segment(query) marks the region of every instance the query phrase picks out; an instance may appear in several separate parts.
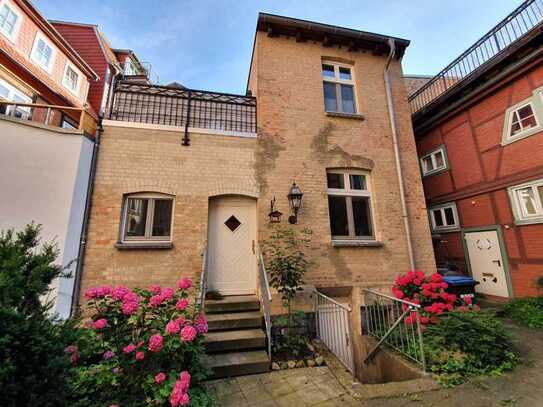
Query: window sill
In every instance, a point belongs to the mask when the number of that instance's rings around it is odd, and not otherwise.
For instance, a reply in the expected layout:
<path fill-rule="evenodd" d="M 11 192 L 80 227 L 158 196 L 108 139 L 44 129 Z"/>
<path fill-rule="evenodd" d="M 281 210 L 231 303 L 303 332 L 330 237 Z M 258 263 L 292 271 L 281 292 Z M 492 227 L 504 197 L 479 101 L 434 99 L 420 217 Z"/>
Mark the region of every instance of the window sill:
<path fill-rule="evenodd" d="M 325 114 L 330 117 L 337 117 L 351 119 L 357 120 L 361 120 L 361 121 L 365 120 L 365 116 L 358 114 L 347 113 L 335 112 L 328 112 L 328 110 Z"/>
<path fill-rule="evenodd" d="M 514 221 L 515 225 L 519 226 L 535 224 L 539 224 L 543 223 L 543 218 L 539 217 L 541 218 L 525 219 L 518 219 Z"/>
<path fill-rule="evenodd" d="M 422 173 L 422 178 L 426 178 L 437 175 L 442 174 L 450 170 L 449 166 L 441 169 L 426 173 Z"/>
<path fill-rule="evenodd" d="M 128 242 L 117 242 L 115 245 L 116 248 L 120 250 L 158 250 L 173 249 L 173 242 L 141 242 L 136 243 Z"/>
<path fill-rule="evenodd" d="M 440 234 L 456 232 L 462 231 L 460 227 L 453 227 L 455 228 L 445 229 L 434 229 L 431 231 L 433 235 L 434 234 Z"/>
<path fill-rule="evenodd" d="M 355 240 L 343 239 L 345 240 L 337 239 L 332 239 L 332 247 L 380 247 L 384 246 L 383 242 L 374 240 Z"/>

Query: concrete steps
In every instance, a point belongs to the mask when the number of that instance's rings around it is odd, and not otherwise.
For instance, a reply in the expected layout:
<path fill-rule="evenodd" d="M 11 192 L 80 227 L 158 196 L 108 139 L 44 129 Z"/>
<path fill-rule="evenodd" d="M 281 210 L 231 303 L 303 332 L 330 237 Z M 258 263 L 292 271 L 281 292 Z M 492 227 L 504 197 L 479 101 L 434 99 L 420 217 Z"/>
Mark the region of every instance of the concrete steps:
<path fill-rule="evenodd" d="M 212 378 L 219 378 L 261 373 L 270 371 L 270 360 L 266 352 L 266 336 L 262 328 L 263 319 L 260 310 L 259 300 L 254 296 L 233 296 L 218 300 L 206 300 L 206 315 L 208 322 L 209 330 L 204 342 L 208 356 L 208 366 L 213 372 Z"/>

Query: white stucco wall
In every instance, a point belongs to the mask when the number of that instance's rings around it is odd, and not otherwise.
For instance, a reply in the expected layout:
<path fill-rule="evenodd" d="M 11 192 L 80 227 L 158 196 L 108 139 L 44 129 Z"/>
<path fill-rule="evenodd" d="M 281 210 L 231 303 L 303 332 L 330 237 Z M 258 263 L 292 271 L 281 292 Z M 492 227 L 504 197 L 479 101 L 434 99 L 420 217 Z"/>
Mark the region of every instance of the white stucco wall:
<path fill-rule="evenodd" d="M 42 241 L 56 241 L 60 253 L 57 261 L 65 265 L 77 258 L 82 223 L 93 147 L 93 142 L 85 137 L 81 132 L 27 124 L 14 119 L 0 118 L 0 231 L 12 228 L 19 230 L 32 221 L 42 225 Z M 73 289 L 73 277 L 54 284 L 52 295 L 55 300 L 55 311 L 64 318 L 69 315 L 69 306 Z M 75 262 L 70 268 L 75 271 Z M 57 296 L 59 285 L 61 294 Z"/>

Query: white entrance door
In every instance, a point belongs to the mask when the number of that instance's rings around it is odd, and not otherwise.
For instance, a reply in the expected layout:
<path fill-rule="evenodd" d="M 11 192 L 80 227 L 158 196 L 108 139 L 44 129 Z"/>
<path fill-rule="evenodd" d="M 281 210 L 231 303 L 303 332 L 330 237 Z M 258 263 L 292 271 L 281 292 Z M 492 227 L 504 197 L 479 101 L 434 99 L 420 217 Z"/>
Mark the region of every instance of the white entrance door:
<path fill-rule="evenodd" d="M 257 264 L 256 253 L 256 200 L 250 198 L 225 196 L 211 199 L 209 209 L 208 242 L 208 290 L 217 291 L 224 295 L 254 294 L 256 290 L 256 268 Z"/>
<path fill-rule="evenodd" d="M 485 294 L 503 297 L 509 297 L 509 292 L 506 279 L 504 260 L 503 260 L 497 231 L 484 231 L 480 232 L 466 232 L 465 237 L 472 274 L 474 279 L 480 283 L 476 287 L 476 291 Z"/>

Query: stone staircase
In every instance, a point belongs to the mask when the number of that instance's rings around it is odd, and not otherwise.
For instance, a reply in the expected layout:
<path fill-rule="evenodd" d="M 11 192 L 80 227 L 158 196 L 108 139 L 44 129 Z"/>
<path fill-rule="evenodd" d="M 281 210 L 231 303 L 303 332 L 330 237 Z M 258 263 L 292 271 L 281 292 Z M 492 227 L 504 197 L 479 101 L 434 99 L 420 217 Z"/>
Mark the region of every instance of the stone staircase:
<path fill-rule="evenodd" d="M 205 307 L 209 327 L 209 331 L 205 338 L 205 344 L 208 355 L 208 365 L 213 371 L 212 378 L 219 378 L 261 373 L 270 371 L 270 360 L 266 352 L 266 336 L 262 328 L 262 315 L 260 311 L 260 302 L 256 296 L 230 296 L 220 300 L 206 300 Z"/>

